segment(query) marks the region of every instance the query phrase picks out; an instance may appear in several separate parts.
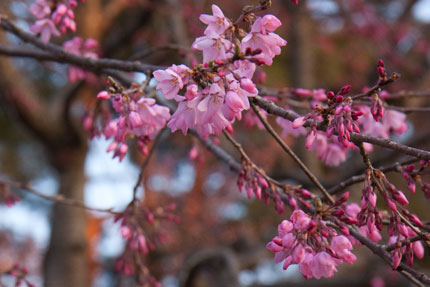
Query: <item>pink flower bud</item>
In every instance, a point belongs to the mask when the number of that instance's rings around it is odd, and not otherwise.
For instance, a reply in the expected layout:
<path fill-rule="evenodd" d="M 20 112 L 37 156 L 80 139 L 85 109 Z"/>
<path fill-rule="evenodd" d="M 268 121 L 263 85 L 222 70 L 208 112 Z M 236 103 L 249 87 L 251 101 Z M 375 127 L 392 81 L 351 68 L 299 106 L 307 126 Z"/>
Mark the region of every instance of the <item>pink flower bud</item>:
<path fill-rule="evenodd" d="M 292 127 L 295 129 L 296 129 L 303 126 L 306 122 L 305 118 L 306 117 L 302 116 L 297 118 L 293 121 Z"/>
<path fill-rule="evenodd" d="M 111 94 L 106 91 L 102 91 L 97 94 L 97 98 L 103 100 L 109 100 L 111 98 Z"/>
<path fill-rule="evenodd" d="M 198 156 L 199 154 L 197 146 L 193 146 L 189 152 L 188 156 L 190 160 L 195 160 Z"/>
<path fill-rule="evenodd" d="M 388 199 L 387 198 L 386 204 L 387 202 L 387 206 L 394 212 L 397 212 L 397 208 L 395 204 L 392 200 Z"/>
<path fill-rule="evenodd" d="M 408 214 L 408 217 L 410 221 L 414 224 L 418 226 L 422 226 L 422 223 L 420 219 L 414 214 Z"/>
<path fill-rule="evenodd" d="M 132 233 L 129 227 L 125 225 L 120 228 L 121 236 L 126 239 L 130 239 L 130 238 L 132 235 Z"/>
<path fill-rule="evenodd" d="M 393 251 L 392 255 L 393 269 L 396 269 L 400 264 L 402 257 L 402 255 L 400 251 L 396 250 L 394 251 Z"/>
<path fill-rule="evenodd" d="M 406 197 L 403 192 L 399 191 L 401 190 L 395 190 L 397 191 L 393 194 L 393 198 L 402 205 L 408 205 L 409 203 Z"/>

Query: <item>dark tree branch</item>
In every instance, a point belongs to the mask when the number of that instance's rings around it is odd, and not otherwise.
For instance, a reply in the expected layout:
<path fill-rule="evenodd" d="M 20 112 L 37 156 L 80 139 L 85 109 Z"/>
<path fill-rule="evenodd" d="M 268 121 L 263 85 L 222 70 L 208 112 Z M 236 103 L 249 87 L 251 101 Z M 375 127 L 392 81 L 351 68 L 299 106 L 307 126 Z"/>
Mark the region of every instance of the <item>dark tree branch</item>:
<path fill-rule="evenodd" d="M 351 133 L 351 141 L 355 143 L 367 142 L 378 146 L 383 147 L 390 149 L 412 156 L 422 159 L 430 160 L 430 152 L 423 150 L 410 147 L 396 142 L 390 139 L 386 139 L 365 135 L 355 133 Z M 258 96 L 251 99 L 251 101 L 265 110 L 269 113 L 286 119 L 292 121 L 294 121 L 298 116 L 296 113 L 288 111 L 276 105 L 274 102 L 266 100 Z M 320 126 L 319 125 L 318 129 L 324 131 L 324 127 Z M 310 121 L 304 125 L 306 126 L 310 126 Z"/>
<path fill-rule="evenodd" d="M 68 63 L 72 64 L 95 71 L 100 71 L 104 69 L 114 69 L 129 72 L 141 72 L 146 73 L 162 67 L 156 65 L 144 64 L 138 61 L 125 61 L 113 59 L 92 59 L 83 57 L 64 51 L 62 47 L 51 43 L 43 43 L 40 39 L 29 33 L 24 31 L 18 27 L 12 22 L 5 18 L 1 18 L 0 27 L 9 32 L 15 35 L 25 42 L 27 42 L 39 48 L 52 54 L 56 58 L 55 62 Z"/>

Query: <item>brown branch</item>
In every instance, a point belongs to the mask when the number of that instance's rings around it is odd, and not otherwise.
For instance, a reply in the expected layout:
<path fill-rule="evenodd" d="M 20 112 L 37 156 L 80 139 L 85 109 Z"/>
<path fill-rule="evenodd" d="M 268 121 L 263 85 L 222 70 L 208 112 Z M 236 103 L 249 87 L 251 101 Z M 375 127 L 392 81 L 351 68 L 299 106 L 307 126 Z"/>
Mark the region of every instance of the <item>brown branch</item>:
<path fill-rule="evenodd" d="M 6 18 L 2 18 L 0 24 L 1 28 L 15 35 L 25 42 L 27 42 L 41 49 L 50 53 L 54 57 L 52 60 L 62 63 L 69 63 L 94 71 L 100 71 L 104 69 L 114 69 L 129 72 L 142 72 L 146 73 L 163 67 L 155 65 L 145 64 L 138 61 L 125 61 L 113 59 L 103 59 L 105 58 L 98 59 L 86 58 L 64 51 L 61 46 L 50 43 L 45 43 L 32 34 L 24 31 Z M 42 55 L 38 54 L 41 58 Z M 34 52 L 32 55 L 36 55 Z"/>
<path fill-rule="evenodd" d="M 375 254 L 382 258 L 388 265 L 393 266 L 392 259 L 391 261 L 391 256 L 388 251 L 386 251 L 384 247 L 375 243 L 369 239 L 365 237 L 358 231 L 350 226 L 350 233 L 358 240 Z M 426 286 L 430 286 L 430 278 L 425 274 L 417 271 L 411 267 L 403 263 L 400 263 L 396 270 L 406 277 L 407 279 L 411 281 L 416 285 L 421 287 Z"/>
<path fill-rule="evenodd" d="M 367 142 L 378 146 L 390 149 L 412 156 L 422 159 L 430 160 L 430 152 L 428 151 L 410 147 L 396 142 L 390 139 L 386 139 L 365 135 L 355 133 L 351 133 L 351 141 L 355 143 Z M 271 101 L 266 100 L 258 96 L 254 97 L 250 101 L 267 111 L 268 113 L 279 116 L 291 121 L 294 121 L 298 116 L 295 112 L 291 112 L 284 109 L 278 106 Z M 325 131 L 325 128 L 322 126 L 318 126 L 318 130 Z M 307 127 L 312 124 L 309 122 L 303 125 Z"/>
<path fill-rule="evenodd" d="M 400 242 L 402 247 L 403 246 L 417 241 L 423 240 L 424 239 L 420 236 L 418 235 L 413 237 L 407 238 L 405 239 Z M 387 251 L 391 251 L 399 247 L 397 243 L 393 243 L 393 244 L 385 246 L 383 246 Z"/>
<path fill-rule="evenodd" d="M 282 188 L 285 185 L 269 177 L 264 170 L 256 165 L 247 154 L 244 150 L 241 144 L 237 142 L 234 138 L 227 133 L 228 132 L 223 131 L 224 136 L 226 137 L 239 152 L 244 160 L 248 163 L 251 164 L 254 169 L 268 182 L 272 183 L 277 186 Z"/>
<path fill-rule="evenodd" d="M 337 184 L 329 189 L 328 191 L 330 194 L 334 194 L 338 193 L 347 187 L 360 182 L 364 181 L 364 174 L 360 174 L 362 175 L 356 175 L 349 178 Z M 408 159 L 378 168 L 380 171 L 385 172 L 397 171 L 399 167 L 400 166 L 410 164 L 419 161 L 419 159 L 414 158 L 412 159 Z"/>
<path fill-rule="evenodd" d="M 144 172 L 149 163 L 151 159 L 153 154 L 154 154 L 158 144 L 166 128 L 165 128 L 158 132 L 158 133 L 153 142 L 152 146 L 149 151 L 149 152 L 146 157 L 144 162 L 142 163 L 139 174 L 138 179 L 133 189 L 133 197 L 132 201 L 135 201 L 137 198 L 137 191 L 142 182 L 144 174 Z"/>

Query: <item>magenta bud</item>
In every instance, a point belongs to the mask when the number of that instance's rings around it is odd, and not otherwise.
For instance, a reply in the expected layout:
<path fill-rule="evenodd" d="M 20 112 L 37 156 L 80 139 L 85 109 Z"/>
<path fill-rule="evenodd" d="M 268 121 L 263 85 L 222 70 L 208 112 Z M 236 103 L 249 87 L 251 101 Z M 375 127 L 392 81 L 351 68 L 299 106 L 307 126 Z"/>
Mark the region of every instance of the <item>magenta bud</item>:
<path fill-rule="evenodd" d="M 348 94 L 351 88 L 351 85 L 347 85 L 343 87 L 342 88 L 339 92 L 339 93 L 337 94 L 342 95 Z"/>
<path fill-rule="evenodd" d="M 97 98 L 103 100 L 109 100 L 111 98 L 111 94 L 106 91 L 102 91 L 97 94 Z"/>

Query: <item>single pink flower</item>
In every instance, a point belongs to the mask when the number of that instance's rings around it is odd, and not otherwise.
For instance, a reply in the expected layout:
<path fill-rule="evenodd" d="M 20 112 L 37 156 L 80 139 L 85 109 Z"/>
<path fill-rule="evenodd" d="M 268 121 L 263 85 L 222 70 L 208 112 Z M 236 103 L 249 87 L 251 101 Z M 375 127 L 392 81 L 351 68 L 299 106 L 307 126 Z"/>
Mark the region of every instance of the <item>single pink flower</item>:
<path fill-rule="evenodd" d="M 295 210 L 292 214 L 290 218 L 290 219 L 294 225 L 295 228 L 299 230 L 304 230 L 308 229 L 312 220 L 311 219 L 308 215 L 301 210 Z"/>
<path fill-rule="evenodd" d="M 170 68 L 169 68 L 165 70 L 157 70 L 153 72 L 154 77 L 158 82 L 156 89 L 160 90 L 167 99 L 174 99 L 177 95 L 179 91 L 183 88 L 183 82 L 180 76 L 176 73 Z"/>
<path fill-rule="evenodd" d="M 342 235 L 333 238 L 330 244 L 330 246 L 339 258 L 349 264 L 351 264 L 356 260 L 356 256 L 350 252 L 352 249 L 352 244 L 348 238 Z"/>
<path fill-rule="evenodd" d="M 41 39 L 44 43 L 48 43 L 51 37 L 51 35 L 57 36 L 57 37 L 61 35 L 60 33 L 55 26 L 55 24 L 49 19 L 41 19 L 34 22 L 36 23 L 31 26 L 30 27 L 30 31 L 35 34 L 40 34 L 41 38 Z"/>
<path fill-rule="evenodd" d="M 272 65 L 273 61 L 273 58 L 281 53 L 281 46 L 285 46 L 287 42 L 278 35 L 267 31 L 272 31 L 278 27 L 280 23 L 276 17 L 272 15 L 267 15 L 262 18 L 258 18 L 254 23 L 249 34 L 242 39 L 241 46 L 242 51 L 246 51 L 248 48 L 252 51 L 260 50 L 261 52 L 254 56 L 253 57 L 258 60 L 267 65 Z"/>
<path fill-rule="evenodd" d="M 322 277 L 327 277 L 325 278 L 333 277 L 335 271 L 337 273 L 336 264 L 332 256 L 331 256 L 326 252 L 319 252 L 314 256 L 312 264 L 312 274 L 316 279 L 320 279 Z"/>
<path fill-rule="evenodd" d="M 206 63 L 213 60 L 225 60 L 232 55 L 231 50 L 233 46 L 231 42 L 220 35 L 212 32 L 211 32 L 206 35 L 201 37 L 196 38 L 196 39 L 192 45 L 192 49 L 201 50 L 203 53 L 203 62 Z"/>
<path fill-rule="evenodd" d="M 41 19 L 46 17 L 50 15 L 51 13 L 51 9 L 49 5 L 46 0 L 36 0 L 30 7 L 30 11 L 37 19 Z"/>
<path fill-rule="evenodd" d="M 299 265 L 299 269 L 305 279 L 309 279 L 311 278 L 313 274 L 312 269 L 313 271 L 313 265 L 314 257 L 312 253 L 308 252 L 306 252 L 306 253 L 303 260 L 302 261 Z"/>
<path fill-rule="evenodd" d="M 204 14 L 200 15 L 199 19 L 204 23 L 208 25 L 208 26 L 205 31 L 205 35 L 212 33 L 221 34 L 223 34 L 226 29 L 230 26 L 230 23 L 221 10 L 218 6 L 213 4 L 212 7 L 212 11 L 213 15 Z"/>

